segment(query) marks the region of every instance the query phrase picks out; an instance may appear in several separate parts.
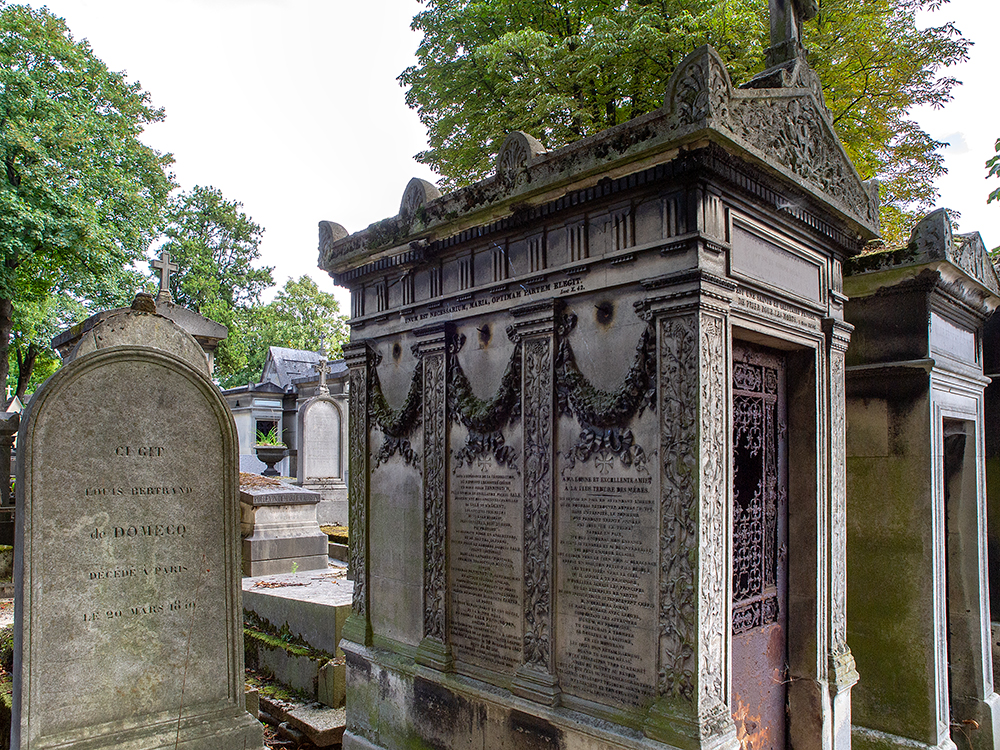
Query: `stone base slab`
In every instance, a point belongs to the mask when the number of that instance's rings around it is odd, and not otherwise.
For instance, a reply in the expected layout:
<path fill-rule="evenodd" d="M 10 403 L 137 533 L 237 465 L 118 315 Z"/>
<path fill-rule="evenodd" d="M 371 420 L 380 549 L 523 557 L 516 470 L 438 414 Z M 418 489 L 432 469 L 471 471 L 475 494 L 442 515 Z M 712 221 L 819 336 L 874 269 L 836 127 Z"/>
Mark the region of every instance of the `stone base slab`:
<path fill-rule="evenodd" d="M 518 697 L 510 692 L 461 675 L 445 674 L 414 664 L 412 658 L 344 641 L 341 646 L 347 657 L 347 726 L 343 739 L 343 750 L 408 750 L 415 747 L 432 747 L 438 750 L 456 750 L 470 748 L 558 748 L 562 750 L 651 750 L 665 746 L 643 736 L 640 728 L 614 724 L 598 718 L 590 719 L 578 711 L 562 707 L 547 707 Z"/>
<path fill-rule="evenodd" d="M 120 733 L 108 726 L 38 738 L 43 747 L 58 747 L 67 750 L 264 750 L 262 724 L 248 714 L 242 705 L 195 717 L 189 717 L 178 722 L 176 717 L 139 729 L 127 729 L 123 726 Z"/>
<path fill-rule="evenodd" d="M 328 563 L 328 558 L 325 554 L 306 557 L 293 557 L 261 560 L 255 561 L 244 558 L 243 565 L 243 575 L 251 577 L 257 577 L 302 571 L 326 570 Z"/>
<path fill-rule="evenodd" d="M 938 744 L 931 744 L 904 737 L 853 725 L 851 733 L 851 744 L 852 750 L 957 750 L 955 743 L 949 738 Z"/>

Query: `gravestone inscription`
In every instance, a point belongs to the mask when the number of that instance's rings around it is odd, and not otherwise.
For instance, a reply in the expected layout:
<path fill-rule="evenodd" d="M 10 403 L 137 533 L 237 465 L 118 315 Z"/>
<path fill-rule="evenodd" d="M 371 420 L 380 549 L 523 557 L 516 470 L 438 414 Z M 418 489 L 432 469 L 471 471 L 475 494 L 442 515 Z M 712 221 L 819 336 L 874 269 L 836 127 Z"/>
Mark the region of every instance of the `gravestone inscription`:
<path fill-rule="evenodd" d="M 208 376 L 207 361 L 191 337 L 163 317 L 134 309 L 110 317 L 94 329 L 74 358 L 38 389 L 20 433 L 18 454 L 17 581 L 12 748 L 188 748 L 192 750 L 262 748 L 262 726 L 245 712 L 239 576 L 236 436 L 230 413 Z"/>

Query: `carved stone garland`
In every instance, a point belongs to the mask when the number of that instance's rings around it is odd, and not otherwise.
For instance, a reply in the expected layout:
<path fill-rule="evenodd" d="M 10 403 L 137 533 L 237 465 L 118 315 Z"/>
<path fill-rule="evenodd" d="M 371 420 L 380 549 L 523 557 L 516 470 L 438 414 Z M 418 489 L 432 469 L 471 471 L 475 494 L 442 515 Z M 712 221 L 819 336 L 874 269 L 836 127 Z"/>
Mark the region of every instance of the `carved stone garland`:
<path fill-rule="evenodd" d="M 524 586 L 525 628 L 523 644 L 525 665 L 544 673 L 550 672 L 551 638 L 550 625 L 551 621 L 552 493 L 553 476 L 551 458 L 553 409 L 552 405 L 551 342 L 546 338 L 529 340 L 525 346 L 525 387 L 526 395 L 524 425 L 525 454 L 524 541 Z"/>
<path fill-rule="evenodd" d="M 464 425 L 469 431 L 465 446 L 453 455 L 458 467 L 466 463 L 470 464 L 482 456 L 492 455 L 498 465 L 517 470 L 519 457 L 514 449 L 506 445 L 502 430 L 507 424 L 515 422 L 521 415 L 521 345 L 515 345 L 497 392 L 491 399 L 483 400 L 476 398 L 458 359 L 458 354 L 466 340 L 464 335 L 454 335 L 448 345 L 450 386 L 448 390 L 448 409 L 452 419 Z"/>
<path fill-rule="evenodd" d="M 563 470 L 573 469 L 577 462 L 585 463 L 592 457 L 603 453 L 616 455 L 624 467 L 634 467 L 641 473 L 646 473 L 648 456 L 642 446 L 635 443 L 633 434 L 627 427 L 635 416 L 640 416 L 646 408 L 656 411 L 656 351 L 655 330 L 650 323 L 641 334 L 633 363 L 622 385 L 615 392 L 608 392 L 595 388 L 579 370 L 567 335 L 576 324 L 576 315 L 566 315 L 559 328 L 560 341 L 556 363 L 556 396 L 559 415 L 575 416 L 582 429 L 577 442 L 565 454 L 569 464 Z"/>
<path fill-rule="evenodd" d="M 376 368 L 379 361 L 375 361 L 369 380 L 370 398 L 370 421 L 385 434 L 382 444 L 374 459 L 374 470 L 398 453 L 407 465 L 419 468 L 419 457 L 411 445 L 409 439 L 421 422 L 421 404 L 423 384 L 423 363 L 418 361 L 413 373 L 409 390 L 403 405 L 395 411 L 390 408 L 384 396 Z"/>

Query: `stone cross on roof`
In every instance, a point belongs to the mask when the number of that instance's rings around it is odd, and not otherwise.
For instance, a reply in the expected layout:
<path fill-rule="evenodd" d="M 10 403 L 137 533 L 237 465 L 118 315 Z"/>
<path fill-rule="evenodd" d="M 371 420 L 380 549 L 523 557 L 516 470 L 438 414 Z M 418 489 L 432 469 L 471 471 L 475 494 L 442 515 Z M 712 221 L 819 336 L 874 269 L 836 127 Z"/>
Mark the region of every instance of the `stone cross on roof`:
<path fill-rule="evenodd" d="M 156 298 L 156 302 L 172 302 L 172 297 L 169 286 L 170 273 L 179 271 L 179 265 L 171 262 L 169 251 L 164 247 L 161 251 L 160 258 L 151 261 L 150 266 L 160 273 L 160 287 L 159 292 Z"/>
<path fill-rule="evenodd" d="M 329 364 L 325 347 L 325 335 L 321 335 L 319 356 L 320 355 L 319 363 L 311 367 L 319 373 L 320 383 L 319 381 L 318 393 L 321 395 L 329 395 L 329 390 L 326 380 L 327 375 L 332 373 Z"/>
<path fill-rule="evenodd" d="M 769 0 L 771 46 L 767 54 L 767 66 L 770 67 L 793 60 L 804 53 L 801 43 L 803 22 L 814 18 L 818 12 L 818 0 Z"/>

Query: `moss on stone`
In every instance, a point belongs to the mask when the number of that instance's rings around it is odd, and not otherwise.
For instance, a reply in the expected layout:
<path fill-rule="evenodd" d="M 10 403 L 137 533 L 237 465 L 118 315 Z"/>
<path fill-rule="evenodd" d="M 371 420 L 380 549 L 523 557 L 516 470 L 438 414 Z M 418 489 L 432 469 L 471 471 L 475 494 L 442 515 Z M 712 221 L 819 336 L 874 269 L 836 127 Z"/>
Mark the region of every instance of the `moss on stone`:
<path fill-rule="evenodd" d="M 335 660 L 336 655 L 314 647 L 299 635 L 294 635 L 286 623 L 279 628 L 251 610 L 244 609 L 244 646 L 248 665 L 252 655 L 254 664 L 257 664 L 258 648 L 262 646 L 275 650 L 283 650 L 293 656 L 305 657 L 315 661 L 325 662 Z"/>

